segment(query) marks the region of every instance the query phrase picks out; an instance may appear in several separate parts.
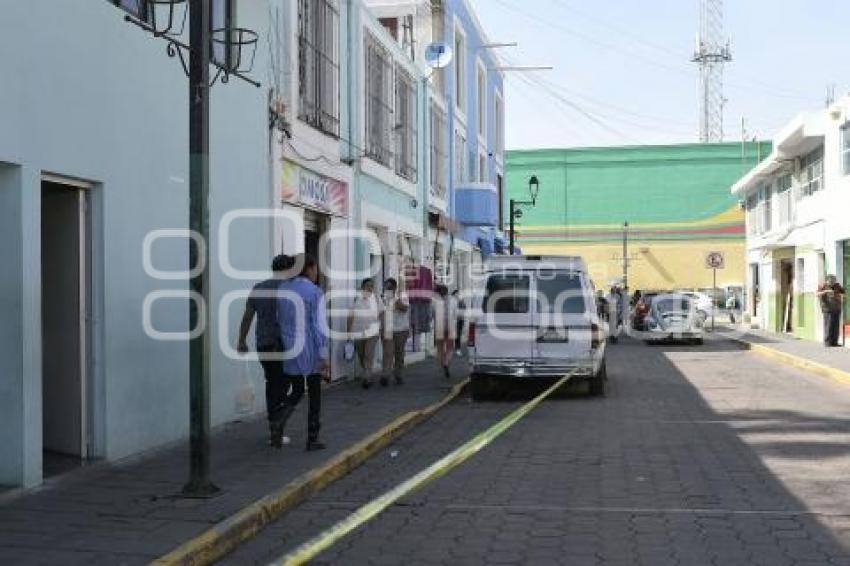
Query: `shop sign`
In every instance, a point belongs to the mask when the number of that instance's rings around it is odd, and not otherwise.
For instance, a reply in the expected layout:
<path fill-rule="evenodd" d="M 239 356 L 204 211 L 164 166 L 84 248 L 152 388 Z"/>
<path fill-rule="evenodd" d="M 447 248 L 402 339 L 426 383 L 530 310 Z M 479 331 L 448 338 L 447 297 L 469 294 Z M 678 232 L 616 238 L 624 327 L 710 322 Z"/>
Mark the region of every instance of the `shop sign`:
<path fill-rule="evenodd" d="M 284 202 L 294 203 L 340 216 L 348 216 L 348 187 L 346 183 L 316 174 L 305 169 L 294 163 L 284 160 L 281 164 L 282 169 L 281 184 L 281 197 Z"/>

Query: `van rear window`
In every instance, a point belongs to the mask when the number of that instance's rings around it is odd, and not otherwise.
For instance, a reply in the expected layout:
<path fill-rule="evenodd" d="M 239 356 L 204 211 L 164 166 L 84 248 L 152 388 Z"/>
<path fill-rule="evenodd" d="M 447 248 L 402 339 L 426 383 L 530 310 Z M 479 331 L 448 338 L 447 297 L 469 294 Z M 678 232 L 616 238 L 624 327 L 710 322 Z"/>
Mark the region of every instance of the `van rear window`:
<path fill-rule="evenodd" d="M 584 290 L 582 284 L 582 279 L 574 273 L 539 272 L 537 282 L 537 296 L 538 312 L 581 315 L 585 313 L 587 309 Z"/>
<path fill-rule="evenodd" d="M 484 303 L 484 312 L 499 314 L 523 314 L 529 312 L 530 277 L 526 275 L 510 274 L 503 275 L 492 275 L 487 282 Z"/>

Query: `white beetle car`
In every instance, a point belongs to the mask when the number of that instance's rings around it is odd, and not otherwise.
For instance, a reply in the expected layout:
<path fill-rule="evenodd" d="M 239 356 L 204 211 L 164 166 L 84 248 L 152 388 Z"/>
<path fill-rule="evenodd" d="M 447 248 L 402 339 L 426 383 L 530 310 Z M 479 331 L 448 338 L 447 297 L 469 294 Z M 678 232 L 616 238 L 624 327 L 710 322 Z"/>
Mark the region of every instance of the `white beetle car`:
<path fill-rule="evenodd" d="M 652 302 L 650 310 L 646 318 L 646 330 L 642 331 L 641 337 L 648 342 L 671 341 L 689 342 L 699 344 L 703 343 L 703 330 L 704 320 L 699 311 L 695 300 L 687 294 L 664 294 L 656 296 Z"/>

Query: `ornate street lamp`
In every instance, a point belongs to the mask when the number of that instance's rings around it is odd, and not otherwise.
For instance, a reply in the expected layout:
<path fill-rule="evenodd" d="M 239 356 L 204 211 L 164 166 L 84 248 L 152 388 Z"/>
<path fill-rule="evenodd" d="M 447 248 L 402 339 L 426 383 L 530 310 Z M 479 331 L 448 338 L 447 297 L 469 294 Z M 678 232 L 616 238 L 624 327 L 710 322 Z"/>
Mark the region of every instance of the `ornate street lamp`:
<path fill-rule="evenodd" d="M 509 220 L 510 224 L 509 233 L 509 245 L 510 255 L 514 255 L 515 251 L 515 220 L 522 217 L 522 210 L 517 207 L 522 206 L 536 206 L 536 202 L 540 188 L 540 183 L 537 175 L 532 175 L 528 184 L 529 193 L 531 197 L 531 201 L 523 201 L 512 199 L 509 202 Z"/>

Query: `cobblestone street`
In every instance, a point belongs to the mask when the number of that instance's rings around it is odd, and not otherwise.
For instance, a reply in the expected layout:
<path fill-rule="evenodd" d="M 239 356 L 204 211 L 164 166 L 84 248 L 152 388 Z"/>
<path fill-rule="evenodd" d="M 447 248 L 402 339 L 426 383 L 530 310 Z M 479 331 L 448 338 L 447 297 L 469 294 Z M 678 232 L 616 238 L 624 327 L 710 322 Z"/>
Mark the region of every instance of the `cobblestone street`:
<path fill-rule="evenodd" d="M 408 497 L 321 555 L 316 562 L 340 564 L 487 563 L 566 564 L 725 565 L 850 564 L 850 491 L 844 487 L 850 470 L 850 390 L 825 379 L 769 362 L 726 341 L 708 340 L 703 348 L 648 346 L 630 339 L 610 348 L 608 397 L 548 401 L 465 464 Z M 518 406 L 518 400 L 480 404 L 462 398 L 344 479 L 290 513 L 223 561 L 228 564 L 269 563 L 431 463 Z"/>

